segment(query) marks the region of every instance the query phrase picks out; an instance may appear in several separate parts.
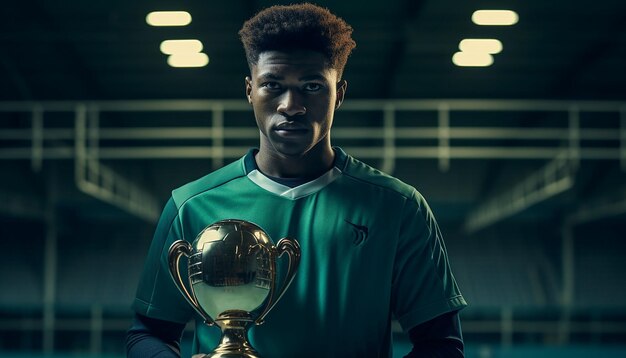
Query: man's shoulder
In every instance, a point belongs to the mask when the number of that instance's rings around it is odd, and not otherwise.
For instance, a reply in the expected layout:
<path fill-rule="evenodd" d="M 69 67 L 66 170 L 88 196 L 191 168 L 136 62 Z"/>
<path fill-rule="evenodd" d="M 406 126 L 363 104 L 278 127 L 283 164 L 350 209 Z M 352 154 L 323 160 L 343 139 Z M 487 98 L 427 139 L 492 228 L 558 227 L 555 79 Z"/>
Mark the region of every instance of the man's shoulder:
<path fill-rule="evenodd" d="M 351 179 L 364 185 L 382 188 L 387 190 L 392 193 L 402 196 L 408 199 L 418 194 L 415 188 L 399 179 L 369 165 L 353 157 L 348 155 L 345 165 L 342 169 L 343 174 Z"/>
<path fill-rule="evenodd" d="M 231 181 L 246 176 L 243 164 L 243 159 L 239 159 L 225 166 L 202 177 L 186 184 L 172 191 L 172 197 L 177 207 L 181 207 L 188 200 L 204 192 L 215 189 Z"/>

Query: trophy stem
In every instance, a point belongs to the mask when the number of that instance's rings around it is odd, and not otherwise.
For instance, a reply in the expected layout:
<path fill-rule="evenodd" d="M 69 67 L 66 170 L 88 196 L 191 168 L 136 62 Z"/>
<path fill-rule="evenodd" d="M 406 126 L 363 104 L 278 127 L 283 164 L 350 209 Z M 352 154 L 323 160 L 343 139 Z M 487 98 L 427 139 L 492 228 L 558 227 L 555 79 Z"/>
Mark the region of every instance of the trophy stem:
<path fill-rule="evenodd" d="M 251 318 L 249 313 L 244 311 L 232 311 L 227 311 L 220 315 L 215 321 L 222 331 L 222 336 L 219 344 L 212 353 L 205 356 L 205 358 L 261 358 L 258 352 L 250 344 L 248 338 L 248 331 L 255 321 Z"/>

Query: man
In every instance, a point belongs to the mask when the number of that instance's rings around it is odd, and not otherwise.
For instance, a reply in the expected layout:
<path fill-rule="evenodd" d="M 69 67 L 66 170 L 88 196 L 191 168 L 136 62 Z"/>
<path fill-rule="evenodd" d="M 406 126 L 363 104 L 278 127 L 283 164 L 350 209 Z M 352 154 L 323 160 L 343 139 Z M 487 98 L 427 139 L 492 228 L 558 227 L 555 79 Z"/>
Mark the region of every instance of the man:
<path fill-rule="evenodd" d="M 310 4 L 269 7 L 245 23 L 240 33 L 251 72 L 245 80 L 246 95 L 253 109 L 260 135 L 260 145 L 239 160 L 198 180 L 173 191 L 157 228 L 133 306 L 137 314 L 127 339 L 128 357 L 177 357 L 180 338 L 185 323 L 195 315 L 174 285 L 167 272 L 167 251 L 172 242 L 179 239 L 191 241 L 209 224 L 228 218 L 247 220 L 259 225 L 275 240 L 286 236 L 298 239 L 302 250 L 300 267 L 294 281 L 282 299 L 269 314 L 265 324 L 250 330 L 251 342 L 261 355 L 269 357 L 391 357 L 391 320 L 396 318 L 413 342 L 413 357 L 463 357 L 463 345 L 458 313 L 466 304 L 451 273 L 439 228 L 425 200 L 415 189 L 356 160 L 331 144 L 330 134 L 334 113 L 344 99 L 348 83 L 342 77 L 343 68 L 355 44 L 351 37 L 352 28 L 327 10 Z M 210 352 L 217 344 L 219 330 L 197 322 L 193 347 L 193 353 Z"/>

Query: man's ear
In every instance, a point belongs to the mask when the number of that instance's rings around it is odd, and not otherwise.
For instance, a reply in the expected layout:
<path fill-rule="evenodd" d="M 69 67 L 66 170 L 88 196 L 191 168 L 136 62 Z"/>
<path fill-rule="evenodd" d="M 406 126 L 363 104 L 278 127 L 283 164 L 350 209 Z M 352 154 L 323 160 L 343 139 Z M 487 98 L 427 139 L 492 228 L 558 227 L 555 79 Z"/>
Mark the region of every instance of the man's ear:
<path fill-rule="evenodd" d="M 247 99 L 250 104 L 252 104 L 251 94 L 252 92 L 252 81 L 250 77 L 246 75 L 245 80 L 245 90 Z"/>
<path fill-rule="evenodd" d="M 337 83 L 337 88 L 335 106 L 335 110 L 337 110 L 343 102 L 347 88 L 347 82 L 346 80 L 342 80 Z"/>

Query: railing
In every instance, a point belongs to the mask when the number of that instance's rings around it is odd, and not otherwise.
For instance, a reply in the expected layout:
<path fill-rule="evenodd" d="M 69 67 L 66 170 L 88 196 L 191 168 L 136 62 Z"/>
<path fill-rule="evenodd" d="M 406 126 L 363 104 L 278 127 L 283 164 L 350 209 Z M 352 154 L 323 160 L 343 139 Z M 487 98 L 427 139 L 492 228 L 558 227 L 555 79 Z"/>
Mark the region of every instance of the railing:
<path fill-rule="evenodd" d="M 437 159 L 442 172 L 449 169 L 451 160 L 482 159 L 520 159 L 553 160 L 546 168 L 517 186 L 519 190 L 488 201 L 474 217 L 468 218 L 466 227 L 470 230 L 479 229 L 571 187 L 571 176 L 581 160 L 619 160 L 626 171 L 626 102 L 487 100 L 354 100 L 345 102 L 336 117 L 333 134 L 336 143 L 346 146 L 350 153 L 361 158 L 380 159 L 382 171 L 392 173 L 397 159 Z M 74 159 L 76 184 L 84 192 L 151 221 L 156 220 L 159 208 L 156 200 L 136 183 L 101 162 L 106 160 L 188 158 L 206 158 L 212 160 L 214 168 L 220 168 L 226 159 L 239 157 L 257 143 L 258 131 L 253 122 L 250 104 L 242 100 L 147 100 L 139 101 L 43 102 L 0 102 L 0 160 L 30 160 L 33 170 L 40 170 L 43 160 Z M 515 204 L 499 205 L 503 197 L 506 202 L 512 198 Z"/>
<path fill-rule="evenodd" d="M 391 160 L 398 158 L 427 158 L 438 159 L 442 169 L 447 168 L 450 159 L 553 159 L 565 146 L 573 158 L 586 160 L 609 159 L 619 160 L 626 166 L 626 102 L 592 102 L 493 100 L 352 100 L 344 103 L 336 116 L 333 137 L 338 140 L 345 139 L 381 140 L 381 144 L 351 148 L 355 156 Z M 42 159 L 69 159 L 75 155 L 72 144 L 57 142 L 75 140 L 76 130 L 74 124 L 46 127 L 53 119 L 45 119 L 49 113 L 67 113 L 79 117 L 84 110 L 101 122 L 90 129 L 91 148 L 95 150 L 99 145 L 98 159 L 212 158 L 217 160 L 239 156 L 247 147 L 226 144 L 225 139 L 257 139 L 258 132 L 252 120 L 244 127 L 232 127 L 227 118 L 229 113 L 244 112 L 251 119 L 251 108 L 247 102 L 236 100 L 154 100 L 148 101 L 42 102 L 0 102 L 0 114 L 28 114 L 31 122 L 21 128 L 10 128 L 0 122 L 0 139 L 7 144 L 17 140 L 26 141 L 28 145 L 4 145 L 0 151 L 0 159 L 31 159 L 35 168 Z M 144 126 L 149 117 L 135 118 L 138 113 L 172 113 L 168 126 Z M 420 118 L 409 118 L 413 125 L 397 124 L 399 116 L 412 116 L 419 113 L 433 113 L 436 123 L 426 126 L 420 124 Z M 348 126 L 342 124 L 342 118 L 351 115 L 360 116 L 366 112 L 375 118 L 364 125 Z M 168 145 L 166 141 L 211 139 L 211 146 Z M 164 141 L 159 146 L 127 146 L 115 144 L 119 140 L 140 142 L 150 140 Z M 207 113 L 197 118 L 196 125 L 176 125 L 190 112 Z M 613 116 L 604 127 L 593 127 L 595 114 L 608 114 Z M 550 115 L 550 127 L 540 123 L 519 125 L 520 121 L 530 121 Z M 102 117 L 103 112 L 111 122 L 125 113 L 123 125 L 109 126 Z M 524 145 L 510 146 L 485 141 L 519 140 Z M 486 125 L 481 123 L 487 113 L 501 114 Z M 434 140 L 438 144 L 416 145 L 409 140 Z M 551 141 L 546 145 L 535 145 L 536 141 Z M 111 142 L 103 147 L 100 141 Z M 142 121 L 144 125 L 132 127 L 137 123 Z M 555 120 L 554 114 L 563 116 Z"/>

